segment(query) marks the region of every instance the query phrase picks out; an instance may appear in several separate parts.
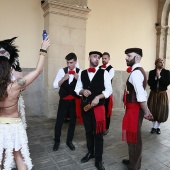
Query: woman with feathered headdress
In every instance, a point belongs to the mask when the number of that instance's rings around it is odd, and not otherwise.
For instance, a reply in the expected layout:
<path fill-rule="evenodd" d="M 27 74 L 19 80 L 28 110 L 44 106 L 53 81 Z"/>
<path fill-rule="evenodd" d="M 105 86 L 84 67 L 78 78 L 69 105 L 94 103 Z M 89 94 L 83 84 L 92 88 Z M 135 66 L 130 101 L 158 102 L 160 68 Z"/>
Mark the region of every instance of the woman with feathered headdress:
<path fill-rule="evenodd" d="M 13 43 L 16 38 L 15 36 L 14 38 L 2 41 L 0 41 L 0 169 L 8 170 L 12 169 L 14 160 L 15 160 L 18 170 L 27 170 L 25 169 L 31 170 L 33 165 L 32 164 L 28 147 L 28 143 L 26 131 L 21 121 L 20 115 L 18 109 L 18 100 L 20 91 L 24 89 L 36 79 L 41 73 L 43 69 L 44 65 L 45 55 L 50 44 L 48 37 L 43 41 L 41 47 L 39 60 L 37 64 L 36 69 L 22 78 L 19 78 L 12 82 L 11 75 L 12 68 L 20 69 L 18 59 L 18 49 Z"/>

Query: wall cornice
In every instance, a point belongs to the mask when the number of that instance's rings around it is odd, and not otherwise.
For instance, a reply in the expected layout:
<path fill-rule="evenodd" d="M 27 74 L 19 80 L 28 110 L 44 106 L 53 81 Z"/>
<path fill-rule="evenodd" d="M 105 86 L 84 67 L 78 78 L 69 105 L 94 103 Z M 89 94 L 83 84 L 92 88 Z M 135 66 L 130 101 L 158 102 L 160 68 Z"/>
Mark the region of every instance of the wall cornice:
<path fill-rule="evenodd" d="M 44 16 L 45 16 L 50 13 L 61 15 L 77 18 L 84 19 L 85 21 L 88 17 L 87 16 L 90 11 L 91 11 L 87 6 L 81 7 L 83 6 L 74 5 L 58 2 L 55 0 L 49 0 L 45 1 L 42 5 L 42 9 L 44 10 Z"/>

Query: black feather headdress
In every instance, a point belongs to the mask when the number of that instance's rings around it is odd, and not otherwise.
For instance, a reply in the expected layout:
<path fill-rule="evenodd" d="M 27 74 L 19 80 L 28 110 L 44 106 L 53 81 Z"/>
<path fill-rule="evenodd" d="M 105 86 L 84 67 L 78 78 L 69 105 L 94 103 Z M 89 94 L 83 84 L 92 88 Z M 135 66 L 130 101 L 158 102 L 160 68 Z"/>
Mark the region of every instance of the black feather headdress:
<path fill-rule="evenodd" d="M 20 67 L 19 60 L 18 61 L 19 54 L 18 56 L 19 49 L 18 51 L 17 46 L 14 45 L 14 40 L 18 37 L 12 37 L 14 38 L 3 40 L 4 41 L 0 41 L 0 48 L 2 48 L 8 52 L 10 56 L 9 55 L 8 61 L 9 59 L 9 62 L 13 68 L 17 71 L 22 71 Z"/>

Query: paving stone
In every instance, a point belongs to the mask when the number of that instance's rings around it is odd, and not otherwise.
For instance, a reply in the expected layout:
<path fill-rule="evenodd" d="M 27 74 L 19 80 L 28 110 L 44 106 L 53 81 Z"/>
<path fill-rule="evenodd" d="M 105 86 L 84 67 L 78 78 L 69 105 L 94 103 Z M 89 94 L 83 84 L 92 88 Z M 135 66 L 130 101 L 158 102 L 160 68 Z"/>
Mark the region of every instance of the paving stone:
<path fill-rule="evenodd" d="M 27 119 L 28 127 L 27 129 L 29 144 L 30 151 L 34 166 L 33 170 L 93 170 L 97 169 L 94 167 L 95 159 L 88 160 L 89 162 L 82 164 L 81 159 L 86 155 L 87 151 L 85 132 L 83 125 L 76 125 L 76 127 L 73 142 L 77 150 L 72 151 L 68 148 L 66 144 L 66 140 L 69 122 L 63 124 L 63 125 L 59 150 L 54 152 L 52 148 L 54 143 L 54 129 L 56 120 L 52 119 L 48 119 L 42 116 L 41 117 L 35 116 L 28 116 Z M 170 170 L 170 118 L 168 121 L 161 125 L 161 135 L 154 134 L 150 134 L 150 130 L 152 126 L 152 122 L 145 120 L 143 121 L 142 130 L 143 149 L 141 170 Z M 121 131 L 122 119 L 124 114 L 124 110 L 116 110 L 113 114 L 111 121 L 110 129 L 108 134 L 104 136 L 104 144 L 103 159 L 104 165 L 106 170 L 127 170 L 127 167 L 122 164 L 122 159 L 128 158 L 128 150 L 127 143 L 121 141 Z"/>

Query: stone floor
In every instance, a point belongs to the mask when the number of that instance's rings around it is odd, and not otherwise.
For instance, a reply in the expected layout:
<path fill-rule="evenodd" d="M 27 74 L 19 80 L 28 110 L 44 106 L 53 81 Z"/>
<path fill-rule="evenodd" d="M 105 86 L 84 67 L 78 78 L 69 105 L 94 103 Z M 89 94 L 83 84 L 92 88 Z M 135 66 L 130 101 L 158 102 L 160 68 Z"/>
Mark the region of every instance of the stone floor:
<path fill-rule="evenodd" d="M 67 147 L 65 143 L 68 123 L 64 123 L 62 131 L 61 142 L 59 150 L 55 152 L 52 150 L 53 144 L 53 139 L 55 120 L 42 117 L 32 117 L 27 117 L 28 129 L 27 128 L 28 134 L 30 151 L 34 166 L 33 170 L 95 170 L 94 159 L 92 159 L 88 162 L 84 164 L 80 163 L 81 158 L 87 153 L 84 126 L 82 125 L 77 125 L 75 130 L 75 134 L 73 143 L 75 144 L 76 150 L 72 151 Z M 151 122 L 144 120 L 143 125 L 142 131 L 143 141 L 143 150 L 142 165 L 141 170 L 170 170 L 170 120 L 169 120 L 161 126 L 162 135 L 150 134 Z M 122 159 L 127 157 L 127 144 L 121 141 L 121 123 L 124 111 L 120 110 L 115 110 L 112 117 L 111 125 L 109 133 L 104 137 L 104 150 L 103 159 L 106 170 L 127 170 L 127 168 L 121 163 Z"/>

